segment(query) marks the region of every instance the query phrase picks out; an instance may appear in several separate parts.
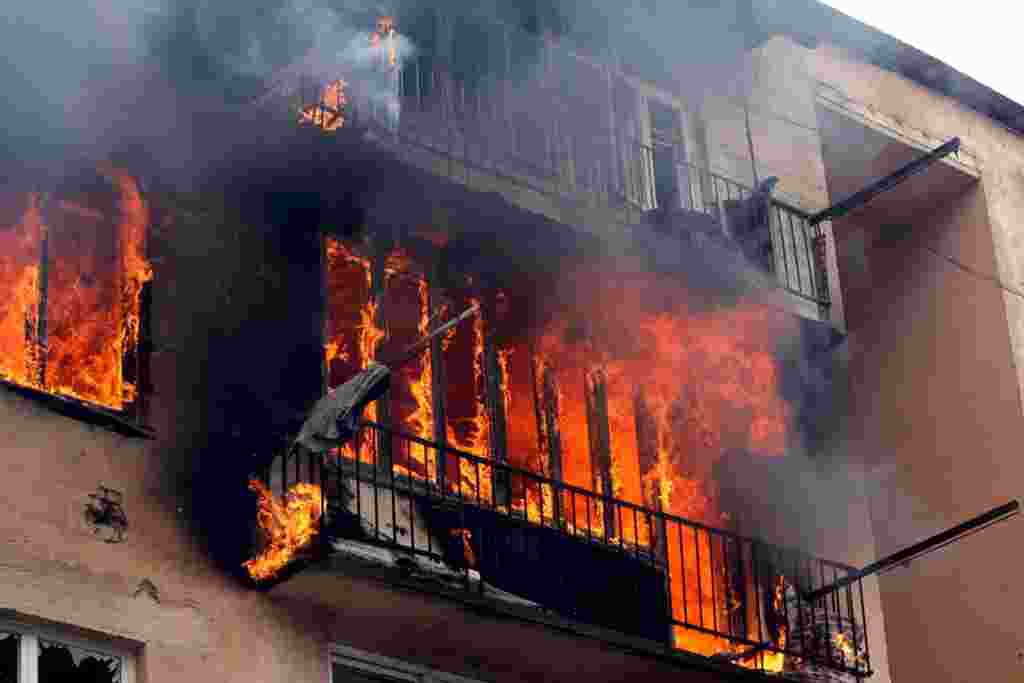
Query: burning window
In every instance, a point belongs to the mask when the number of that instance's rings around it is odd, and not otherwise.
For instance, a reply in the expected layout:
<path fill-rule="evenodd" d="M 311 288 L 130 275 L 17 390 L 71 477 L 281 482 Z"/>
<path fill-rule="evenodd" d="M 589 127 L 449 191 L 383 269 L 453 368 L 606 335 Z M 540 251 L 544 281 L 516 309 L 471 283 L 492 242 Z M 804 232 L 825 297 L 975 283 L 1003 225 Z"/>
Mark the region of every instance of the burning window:
<path fill-rule="evenodd" d="M 145 233 L 148 222 L 148 211 L 135 180 L 125 172 L 106 166 L 75 177 L 53 194 L 7 192 L 0 197 L 0 378 L 9 382 L 120 411 L 134 404 L 137 398 L 141 292 L 153 275 L 145 254 Z"/>

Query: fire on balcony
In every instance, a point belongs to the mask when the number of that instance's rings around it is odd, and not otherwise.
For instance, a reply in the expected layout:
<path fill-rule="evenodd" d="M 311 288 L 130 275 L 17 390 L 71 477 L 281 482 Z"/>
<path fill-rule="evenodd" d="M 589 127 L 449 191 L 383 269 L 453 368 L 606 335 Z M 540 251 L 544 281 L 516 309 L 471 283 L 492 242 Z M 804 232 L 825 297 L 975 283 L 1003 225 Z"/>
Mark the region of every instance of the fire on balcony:
<path fill-rule="evenodd" d="M 385 547 L 399 554 L 404 567 L 567 618 L 765 671 L 807 673 L 817 667 L 859 677 L 870 673 L 860 584 L 810 604 L 799 597 L 854 570 L 737 534 L 719 496 L 715 463 L 734 451 L 775 459 L 800 442 L 794 406 L 783 396 L 783 348 L 799 336 L 795 319 L 784 313 L 758 273 L 765 269 L 797 273 L 783 284 L 793 292 L 827 306 L 810 234 L 791 209 L 764 209 L 768 196 L 693 170 L 688 195 L 662 207 L 660 222 L 690 221 L 697 229 L 636 231 L 640 249 L 574 245 L 537 256 L 510 235 L 494 237 L 486 228 L 439 226 L 420 216 L 391 225 L 382 220 L 358 236 L 327 233 L 322 243 L 324 379 L 339 392 L 458 311 L 477 310 L 472 320 L 433 339 L 425 353 L 387 373 L 387 390 L 347 427 L 351 435 L 326 455 L 296 446 L 274 456 L 252 485 L 261 498 L 262 551 L 245 565 L 253 579 L 268 584 L 285 578 L 305 560 L 339 549 Z M 300 122 L 355 139 L 381 121 L 352 107 L 347 81 L 331 81 L 299 106 Z M 766 237 L 745 257 L 722 225 L 731 215 L 762 214 Z M 629 195 L 630 180 L 648 186 L 642 154 L 616 183 Z M 393 36 L 394 24 L 383 22 L 370 46 L 379 51 Z M 371 138 L 382 143 L 381 129 L 402 133 L 390 119 Z"/>
<path fill-rule="evenodd" d="M 717 460 L 737 450 L 768 459 L 781 456 L 799 437 L 793 433 L 794 409 L 783 396 L 780 345 L 797 334 L 794 322 L 757 290 L 723 292 L 699 283 L 688 286 L 686 273 L 661 274 L 633 254 L 590 256 L 561 273 L 545 264 L 516 264 L 500 254 L 483 253 L 468 235 L 425 229 L 401 236 L 380 231 L 356 240 L 327 235 L 323 241 L 323 275 L 327 306 L 323 345 L 327 387 L 337 387 L 417 340 L 459 311 L 470 310 L 470 319 L 434 338 L 424 353 L 387 373 L 387 392 L 365 406 L 364 422 L 344 444 L 323 456 L 300 447 L 278 455 L 259 476 L 264 551 L 246 566 L 254 579 L 271 582 L 287 577 L 289 558 L 306 559 L 346 543 L 381 545 L 406 556 L 422 571 L 590 624 L 777 673 L 817 665 L 863 676 L 869 671 L 859 584 L 811 606 L 797 597 L 853 570 L 730 532 L 730 512 L 722 507 L 714 474 Z M 633 596 L 628 606 L 602 595 Z"/>

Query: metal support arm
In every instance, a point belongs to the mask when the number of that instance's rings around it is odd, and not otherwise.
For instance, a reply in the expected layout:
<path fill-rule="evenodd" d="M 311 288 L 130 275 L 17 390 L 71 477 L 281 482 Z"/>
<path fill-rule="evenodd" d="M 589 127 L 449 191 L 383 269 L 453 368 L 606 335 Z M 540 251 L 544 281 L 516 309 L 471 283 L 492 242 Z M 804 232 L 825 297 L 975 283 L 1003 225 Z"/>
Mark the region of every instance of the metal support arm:
<path fill-rule="evenodd" d="M 850 196 L 810 217 L 809 222 L 812 226 L 831 219 L 840 217 L 852 210 L 865 204 L 875 197 L 893 188 L 910 177 L 923 171 L 934 162 L 959 151 L 960 139 L 955 137 L 932 151 L 910 162 L 899 169 Z"/>
<path fill-rule="evenodd" d="M 870 575 L 881 573 L 898 565 L 904 564 L 995 523 L 1009 518 L 1019 513 L 1020 505 L 1018 501 L 1013 500 L 965 522 L 881 559 L 832 583 L 805 594 L 804 598 L 809 601 L 813 601 Z"/>

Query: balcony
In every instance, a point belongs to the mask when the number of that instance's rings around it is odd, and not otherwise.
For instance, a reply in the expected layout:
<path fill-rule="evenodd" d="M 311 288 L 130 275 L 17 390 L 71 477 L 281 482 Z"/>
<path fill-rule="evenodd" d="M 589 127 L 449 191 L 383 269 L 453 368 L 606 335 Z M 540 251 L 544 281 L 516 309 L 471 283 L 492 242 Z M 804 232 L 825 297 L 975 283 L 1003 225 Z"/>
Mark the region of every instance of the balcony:
<path fill-rule="evenodd" d="M 270 582 L 286 582 L 306 565 L 330 556 L 356 558 L 396 570 L 406 579 L 433 586 L 453 597 L 461 593 L 478 601 L 500 603 L 587 634 L 617 634 L 660 650 L 690 652 L 726 664 L 792 677 L 834 680 L 871 675 L 863 592 L 860 580 L 811 602 L 801 596 L 851 574 L 853 568 L 601 494 L 365 421 L 357 438 L 359 457 L 335 452 L 326 460 L 280 452 L 260 478 L 279 499 L 297 483 L 313 483 L 319 490 L 319 534 L 305 556 Z M 390 468 L 374 462 L 375 452 L 394 456 Z"/>
<path fill-rule="evenodd" d="M 433 57 L 426 55 L 408 59 L 402 68 L 370 83 L 359 81 L 329 85 L 282 73 L 270 90 L 264 102 L 284 99 L 283 110 L 299 111 L 301 122 L 333 132 L 342 126 L 391 149 L 401 158 L 470 186 L 482 181 L 481 189 L 501 192 L 512 186 L 510 201 L 517 202 L 526 194 L 544 198 L 549 204 L 575 207 L 567 214 L 586 224 L 599 224 L 617 216 L 616 222 L 666 222 L 660 217 L 667 212 L 681 233 L 697 231 L 735 247 L 753 189 L 696 164 L 686 152 L 683 138 L 640 140 L 630 134 L 575 122 L 579 106 L 572 91 L 577 83 L 562 77 L 556 65 L 576 58 L 555 59 L 537 76 L 520 84 L 484 76 L 469 86 Z M 756 229 L 752 248 L 741 248 L 756 267 L 774 276 L 780 288 L 814 307 L 817 317 L 827 319 L 830 299 L 824 236 L 805 211 L 771 197 Z M 668 158 L 672 176 L 666 188 L 663 160 Z"/>

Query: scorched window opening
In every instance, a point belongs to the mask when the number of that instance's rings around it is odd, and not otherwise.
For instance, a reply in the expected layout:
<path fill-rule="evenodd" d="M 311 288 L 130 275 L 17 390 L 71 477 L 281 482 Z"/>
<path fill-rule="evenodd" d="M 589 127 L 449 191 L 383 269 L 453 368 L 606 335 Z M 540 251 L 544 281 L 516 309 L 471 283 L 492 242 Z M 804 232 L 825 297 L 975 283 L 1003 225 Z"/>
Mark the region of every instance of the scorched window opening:
<path fill-rule="evenodd" d="M 785 451 L 789 409 L 778 393 L 778 369 L 771 348 L 776 323 L 768 312 L 749 307 L 714 313 L 691 313 L 677 285 L 636 274 L 636 291 L 615 292 L 625 310 L 637 310 L 644 293 L 659 288 L 678 299 L 671 311 L 636 314 L 626 326 L 637 337 L 624 336 L 614 320 L 600 323 L 596 305 L 555 316 L 543 324 L 529 323 L 530 296 L 475 283 L 442 290 L 442 283 L 408 253 L 386 246 L 367 256 L 338 238 L 325 239 L 325 284 L 327 304 L 324 338 L 327 385 L 338 386 L 380 356 L 383 343 L 400 349 L 426 333 L 444 300 L 453 313 L 480 302 L 480 313 L 470 323 L 453 329 L 433 349 L 395 372 L 388 396 L 369 407 L 365 418 L 431 441 L 597 492 L 716 525 L 723 522 L 711 481 L 712 463 L 731 447 L 780 456 Z M 488 500 L 527 506 L 535 517 L 542 503 L 555 518 L 595 516 L 581 501 L 541 499 L 551 491 L 521 490 L 523 482 L 497 481 L 456 460 L 433 457 L 431 449 L 380 433 L 343 449 L 341 456 L 390 469 L 456 492 L 462 483 Z M 618 533 L 616 520 L 605 514 L 610 533 Z"/>
<path fill-rule="evenodd" d="M 147 208 L 135 178 L 118 168 L 102 166 L 68 178 L 52 192 L 9 192 L 2 195 L 3 224 L 0 233 L 0 296 L 5 301 L 0 310 L 0 380 L 112 412 L 136 422 L 141 419 L 143 371 L 140 341 L 144 335 L 148 313 L 144 308 L 152 273 L 146 254 Z"/>

